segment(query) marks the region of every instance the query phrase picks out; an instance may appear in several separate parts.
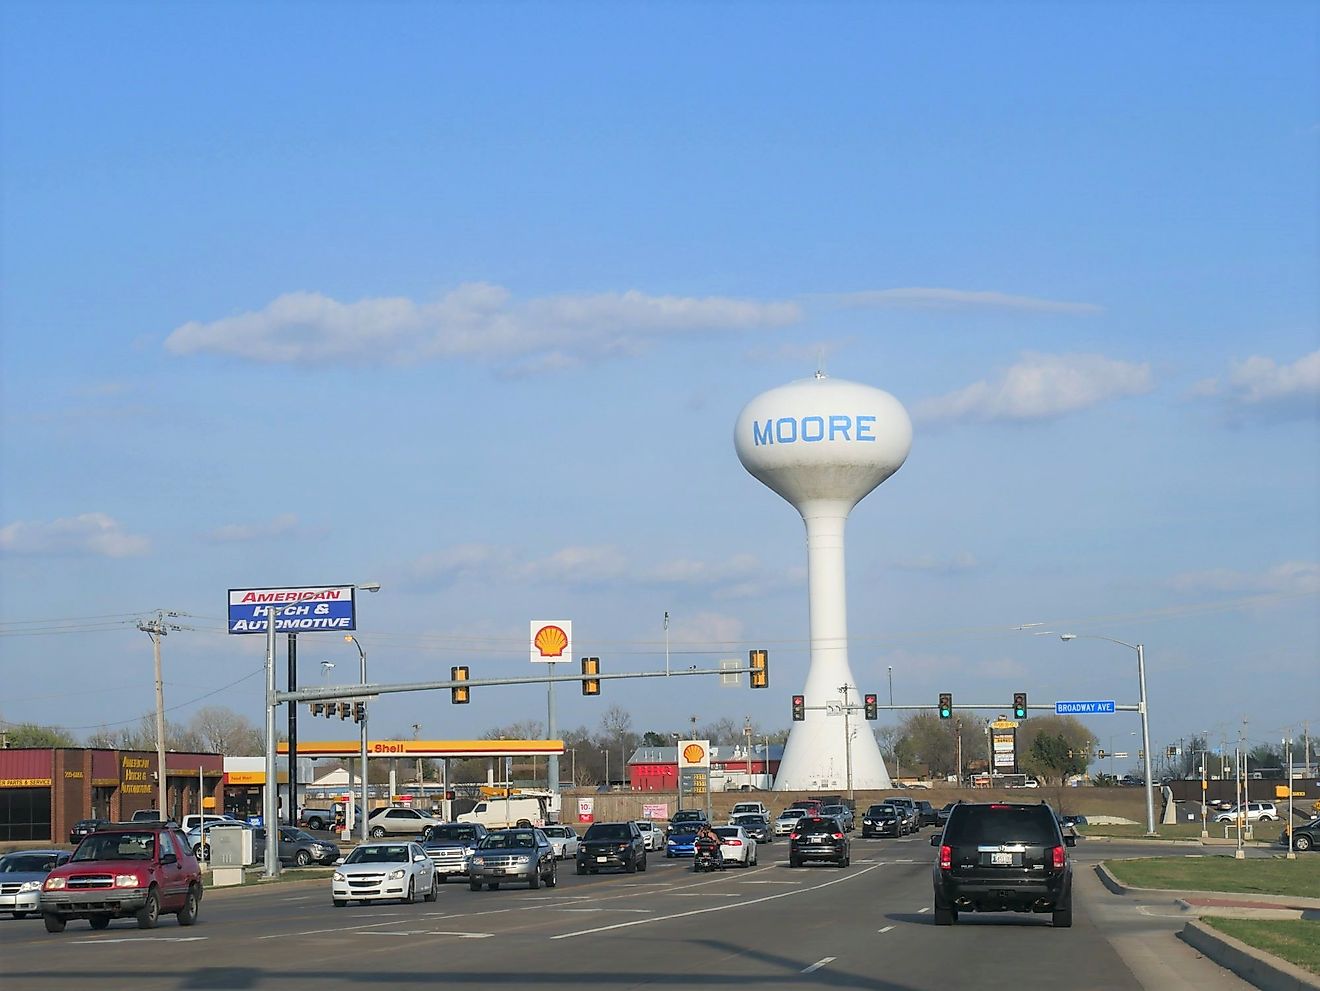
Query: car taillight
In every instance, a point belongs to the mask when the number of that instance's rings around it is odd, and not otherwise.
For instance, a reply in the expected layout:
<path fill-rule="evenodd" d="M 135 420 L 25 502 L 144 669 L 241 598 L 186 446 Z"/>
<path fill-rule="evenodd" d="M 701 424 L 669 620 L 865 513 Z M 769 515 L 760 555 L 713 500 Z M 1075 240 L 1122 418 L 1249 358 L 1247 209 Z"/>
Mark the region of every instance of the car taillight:
<path fill-rule="evenodd" d="M 795 831 L 790 833 L 790 840 L 796 840 L 799 838 L 799 834 Z"/>
<path fill-rule="evenodd" d="M 1064 869 L 1066 861 L 1065 846 L 1056 846 L 1051 849 L 1052 859 L 1052 867 L 1055 871 Z"/>
<path fill-rule="evenodd" d="M 724 845 L 727 845 L 736 847 L 742 845 L 742 841 L 739 839 L 733 838 L 735 839 L 729 839 L 724 841 Z"/>
<path fill-rule="evenodd" d="M 839 840 L 843 839 L 843 834 L 840 832 L 836 832 L 832 834 L 834 839 Z"/>
<path fill-rule="evenodd" d="M 939 852 L 939 866 L 941 870 L 951 870 L 952 866 L 952 848 L 948 845 L 941 845 Z"/>

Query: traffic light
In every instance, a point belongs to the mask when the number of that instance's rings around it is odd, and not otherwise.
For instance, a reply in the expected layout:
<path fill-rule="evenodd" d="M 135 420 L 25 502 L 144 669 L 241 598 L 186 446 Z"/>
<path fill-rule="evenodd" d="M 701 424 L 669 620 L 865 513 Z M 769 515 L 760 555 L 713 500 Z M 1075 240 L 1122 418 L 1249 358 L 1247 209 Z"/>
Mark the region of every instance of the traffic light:
<path fill-rule="evenodd" d="M 592 677 L 600 674 L 599 657 L 581 657 L 582 685 L 582 695 L 587 696 L 596 696 L 600 694 L 600 681 L 598 677 Z"/>
<path fill-rule="evenodd" d="M 750 687 L 754 689 L 767 688 L 769 683 L 768 678 L 768 655 L 765 649 L 754 649 L 749 651 L 749 665 L 751 669 L 750 678 Z"/>
<path fill-rule="evenodd" d="M 350 703 L 346 701 L 342 701 L 338 703 L 338 713 L 341 720 L 346 719 L 350 716 L 352 707 Z"/>
<path fill-rule="evenodd" d="M 470 700 L 470 689 L 465 686 L 453 686 L 451 690 L 451 704 L 468 704 Z M 469 670 L 467 666 L 451 666 L 451 681 L 464 682 L 469 681 Z"/>
<path fill-rule="evenodd" d="M 947 719 L 951 718 L 952 712 L 952 693 L 939 693 L 939 718 L 943 719 Z"/>
<path fill-rule="evenodd" d="M 358 701 L 353 704 L 353 718 L 355 722 L 363 722 L 366 718 L 365 702 Z"/>
<path fill-rule="evenodd" d="M 1170 745 L 1166 747 L 1166 758 L 1175 758 L 1179 756 L 1179 747 L 1175 745 Z"/>
<path fill-rule="evenodd" d="M 792 721 L 805 721 L 805 697 L 802 695 L 792 695 Z"/>
<path fill-rule="evenodd" d="M 877 696 L 873 693 L 868 693 L 864 695 L 864 711 L 865 719 L 870 720 L 874 720 L 878 719 L 878 701 Z"/>
<path fill-rule="evenodd" d="M 1102 749 L 1099 749 L 1096 754 L 1097 759 L 1106 759 L 1107 755 L 1106 751 Z"/>
<path fill-rule="evenodd" d="M 311 702 L 309 707 L 310 711 L 313 716 L 321 716 L 325 706 L 324 702 Z"/>
<path fill-rule="evenodd" d="M 324 703 L 323 715 L 328 719 L 332 718 L 336 715 L 337 705 L 334 701 L 328 701 Z"/>
<path fill-rule="evenodd" d="M 1014 719 L 1023 719 L 1027 717 L 1027 693 L 1023 692 L 1016 692 L 1013 697 Z"/>

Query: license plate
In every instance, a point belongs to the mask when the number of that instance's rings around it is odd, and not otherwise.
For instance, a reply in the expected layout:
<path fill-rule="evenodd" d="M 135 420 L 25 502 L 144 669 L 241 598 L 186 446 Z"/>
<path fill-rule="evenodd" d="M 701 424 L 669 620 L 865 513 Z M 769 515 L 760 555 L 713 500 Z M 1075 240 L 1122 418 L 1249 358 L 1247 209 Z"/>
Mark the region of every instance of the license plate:
<path fill-rule="evenodd" d="M 598 863 L 606 863 L 608 858 L 603 856 L 596 857 Z"/>
<path fill-rule="evenodd" d="M 810 838 L 809 842 L 816 844 L 824 842 L 824 838 L 819 836 L 814 836 Z"/>
<path fill-rule="evenodd" d="M 991 864 L 997 866 L 1012 866 L 1013 860 L 1013 854 L 1006 852 L 991 852 Z"/>

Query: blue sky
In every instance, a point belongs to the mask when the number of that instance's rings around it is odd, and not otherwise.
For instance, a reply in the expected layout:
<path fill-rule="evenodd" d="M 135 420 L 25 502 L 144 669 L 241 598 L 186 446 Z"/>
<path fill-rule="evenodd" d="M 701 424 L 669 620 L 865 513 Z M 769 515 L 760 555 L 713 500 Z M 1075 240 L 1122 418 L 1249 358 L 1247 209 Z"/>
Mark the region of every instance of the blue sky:
<path fill-rule="evenodd" d="M 525 673 L 528 620 L 572 618 L 578 652 L 598 654 L 606 671 L 662 667 L 666 610 L 672 651 L 687 665 L 771 650 L 771 691 L 628 682 L 592 701 L 561 691 L 560 723 L 593 725 L 610 702 L 629 708 L 639 731 L 728 716 L 780 728 L 806 669 L 805 545 L 797 514 L 743 471 L 732 450 L 733 421 L 752 396 L 817 370 L 892 391 L 914 416 L 908 463 L 852 513 L 847 544 L 852 668 L 862 689 L 883 692 L 892 665 L 895 701 L 1090 698 L 1135 699 L 1133 655 L 1111 644 L 1030 636 L 1019 624 L 1145 643 L 1156 741 L 1198 733 L 1272 741 L 1307 720 L 1320 733 L 1320 407 L 1317 10 L 1313 4 L 288 4 L 10 3 L 0 11 L 0 270 L 4 281 L 0 601 L 4 717 L 87 729 L 134 720 L 153 706 L 150 644 L 132 619 L 159 608 L 188 614 L 164 647 L 172 719 L 217 702 L 261 719 L 261 639 L 224 636 L 226 588 L 381 581 L 359 614 L 374 681 L 429 681 L 466 661 L 476 677 Z M 438 695 L 389 697 L 373 709 L 373 725 L 456 738 L 544 712 L 543 689 L 481 691 L 462 709 Z M 324 657 L 355 673 L 351 644 L 309 635 L 299 645 L 306 681 Z M 1091 723 L 1101 738 L 1138 728 L 1121 715 Z"/>

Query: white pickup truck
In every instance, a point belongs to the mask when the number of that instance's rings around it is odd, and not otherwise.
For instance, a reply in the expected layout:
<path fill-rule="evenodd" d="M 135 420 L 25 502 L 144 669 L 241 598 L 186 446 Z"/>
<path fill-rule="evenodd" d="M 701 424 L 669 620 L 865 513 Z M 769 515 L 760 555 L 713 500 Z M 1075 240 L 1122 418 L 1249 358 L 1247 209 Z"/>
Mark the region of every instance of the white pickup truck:
<path fill-rule="evenodd" d="M 761 801 L 745 801 L 736 803 L 733 807 L 730 813 L 730 821 L 740 815 L 751 814 L 763 816 L 768 820 L 770 819 L 769 810 Z"/>

